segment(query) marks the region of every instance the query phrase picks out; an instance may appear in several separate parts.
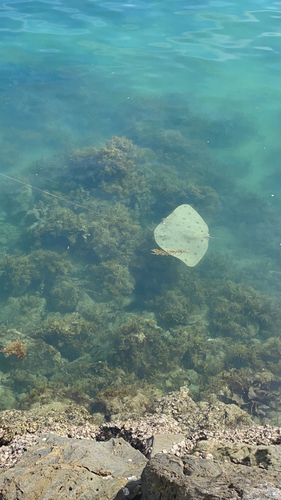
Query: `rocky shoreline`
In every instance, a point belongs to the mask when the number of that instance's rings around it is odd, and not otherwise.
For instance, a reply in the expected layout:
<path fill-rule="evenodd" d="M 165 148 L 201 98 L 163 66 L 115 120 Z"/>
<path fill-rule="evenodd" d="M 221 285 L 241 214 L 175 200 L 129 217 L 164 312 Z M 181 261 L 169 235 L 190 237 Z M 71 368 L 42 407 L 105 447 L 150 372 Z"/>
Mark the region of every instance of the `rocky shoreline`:
<path fill-rule="evenodd" d="M 196 403 L 189 397 L 187 387 L 168 395 L 155 404 L 153 412 L 135 420 L 116 421 L 98 425 L 94 423 L 96 417 L 89 414 L 84 408 L 74 405 L 67 406 L 57 403 L 27 412 L 10 410 L 0 413 L 0 498 L 4 500 L 87 499 L 137 499 L 141 500 L 200 499 L 262 500 L 269 498 L 281 499 L 281 485 L 278 477 L 281 472 L 281 429 L 277 427 L 256 425 L 245 412 L 234 405 L 226 405 L 217 401 L 212 403 Z"/>

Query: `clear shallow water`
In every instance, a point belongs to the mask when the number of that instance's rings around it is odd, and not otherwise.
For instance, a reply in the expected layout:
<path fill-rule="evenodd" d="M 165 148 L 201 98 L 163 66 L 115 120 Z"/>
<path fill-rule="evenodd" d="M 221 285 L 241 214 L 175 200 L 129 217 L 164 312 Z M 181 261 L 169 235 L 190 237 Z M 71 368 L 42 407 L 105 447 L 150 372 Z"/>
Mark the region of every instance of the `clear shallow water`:
<path fill-rule="evenodd" d="M 12 142 L 15 134 L 10 127 L 31 132 L 28 137 L 14 142 L 13 149 L 20 154 L 19 168 L 25 158 L 41 150 L 45 154 L 61 147 L 64 135 L 81 144 L 89 134 L 109 136 L 124 129 L 122 107 L 126 106 L 126 114 L 130 113 L 130 103 L 138 96 L 164 96 L 177 92 L 197 113 L 212 120 L 225 121 L 229 136 L 228 141 L 220 141 L 218 154 L 229 163 L 244 163 L 247 176 L 242 183 L 250 188 L 260 189 L 260 182 L 268 171 L 278 167 L 279 109 L 280 19 L 281 11 L 278 2 L 249 2 L 245 4 L 226 2 L 193 3 L 177 2 L 87 2 L 82 8 L 74 2 L 8 2 L 2 3 L 0 15 L 1 42 L 2 138 Z M 210 148 L 218 146 L 216 137 L 205 135 Z M 240 144 L 246 132 L 247 141 Z M 48 137 L 39 139 L 38 132 Z M 160 124 L 162 116 L 154 117 Z"/>
<path fill-rule="evenodd" d="M 258 290 L 280 300 L 281 204 L 280 143 L 280 36 L 281 2 L 190 2 L 165 0 L 160 2 L 128 1 L 121 2 L 75 1 L 7 1 L 0 6 L 0 87 L 1 91 L 0 140 L 1 171 L 44 189 L 48 189 L 96 210 L 100 204 L 107 214 L 108 206 L 117 202 L 128 209 L 132 218 L 141 228 L 144 239 L 136 240 L 129 253 L 109 254 L 103 260 L 128 265 L 129 272 L 121 302 L 112 304 L 103 324 L 98 314 L 92 316 L 77 304 L 81 298 L 62 299 L 61 295 L 69 292 L 68 286 L 48 281 L 41 268 L 38 280 L 9 288 L 6 282 L 14 277 L 3 264 L 7 277 L 2 298 L 2 323 L 30 334 L 30 324 L 20 316 L 40 306 L 43 322 L 58 312 L 63 315 L 82 311 L 86 320 L 96 322 L 112 334 L 103 347 L 97 342 L 95 355 L 87 332 L 81 351 L 68 340 L 59 340 L 54 333 L 42 331 L 39 338 L 52 345 L 70 362 L 82 359 L 89 345 L 93 362 L 105 360 L 116 369 L 126 367 L 116 338 L 124 338 L 118 328 L 128 315 L 155 313 L 158 324 L 166 330 L 196 323 L 194 315 L 201 316 L 199 336 L 206 342 L 214 337 L 229 339 L 229 331 L 217 318 L 223 297 L 229 301 L 226 307 L 231 318 L 231 302 L 241 308 L 245 298 L 238 298 L 213 280 L 232 280 L 240 286 L 252 285 Z M 105 304 L 121 291 L 108 282 L 109 269 L 100 268 L 87 283 L 89 266 L 100 266 L 103 259 L 93 242 L 95 252 L 70 245 L 67 234 L 58 231 L 55 238 L 39 232 L 29 241 L 26 228 L 36 224 L 42 228 L 50 221 L 51 201 L 1 177 L 2 251 L 15 256 L 18 250 L 28 255 L 40 249 L 55 251 L 60 255 L 70 247 L 69 261 L 73 263 L 71 289 L 79 281 L 79 287 L 98 303 Z M 70 152 L 77 148 L 92 147 L 100 148 L 115 135 L 125 135 L 141 148 L 151 148 L 145 162 L 149 187 L 142 192 L 140 179 L 125 195 L 101 184 L 90 183 L 68 163 Z M 149 238 L 156 224 L 180 203 L 191 203 L 208 222 L 212 236 L 209 255 L 193 273 L 178 262 L 157 265 L 148 257 L 152 242 Z M 201 377 L 218 374 L 213 366 L 257 369 L 258 364 L 251 363 L 249 351 L 221 363 L 215 356 L 216 349 L 208 347 L 200 362 L 187 355 L 179 363 L 181 369 L 190 371 L 180 375 L 176 366 L 166 377 L 166 388 L 176 388 L 186 381 L 198 398 Z M 279 324 L 272 311 L 261 311 L 265 298 L 258 298 L 254 304 L 255 314 L 245 311 L 236 323 L 247 330 L 233 335 L 233 342 L 250 347 L 277 335 Z M 165 311 L 170 300 L 172 310 L 182 298 L 194 293 L 185 283 L 177 284 L 182 274 L 197 288 L 220 290 L 218 303 L 211 304 L 208 293 L 195 295 L 193 309 L 174 320 Z M 19 400 L 38 387 L 28 377 L 29 383 L 6 384 L 11 392 L 4 405 L 15 406 L 14 393 Z M 26 295 L 45 299 L 48 305 L 20 306 L 17 319 L 13 320 L 12 300 Z M 110 385 L 106 377 L 91 391 L 84 382 L 91 372 L 86 362 L 80 388 L 94 399 L 99 390 Z M 39 378 L 46 382 L 61 382 L 61 367 L 50 373 L 44 370 Z M 142 367 L 128 371 L 145 381 L 151 358 Z M 218 252 L 234 260 L 219 267 Z M 185 352 L 196 350 L 201 341 L 192 339 Z M 141 325 L 138 341 L 150 335 Z M 222 340 L 219 349 L 221 359 L 227 350 Z M 134 228 L 119 229 L 125 238 Z M 17 366 L 4 365 L 4 375 Z M 30 321 L 38 328 L 38 313 Z M 153 356 L 160 361 L 163 346 Z M 206 306 L 211 327 L 206 329 Z M 212 191 L 208 196 L 201 186 L 208 186 Z M 78 192 L 78 188 L 89 189 L 88 195 Z M 163 390 L 165 383 L 159 379 L 156 384 Z M 116 291 L 106 296 L 106 286 Z M 270 315 L 269 326 L 261 315 Z M 276 378 L 281 369 L 271 368 Z M 169 286 L 175 295 L 167 298 Z M 34 217 L 25 214 L 36 209 Z M 200 186 L 201 192 L 188 185 Z M 75 385 L 70 376 L 68 386 Z M 175 192 L 168 194 L 167 185 Z"/>

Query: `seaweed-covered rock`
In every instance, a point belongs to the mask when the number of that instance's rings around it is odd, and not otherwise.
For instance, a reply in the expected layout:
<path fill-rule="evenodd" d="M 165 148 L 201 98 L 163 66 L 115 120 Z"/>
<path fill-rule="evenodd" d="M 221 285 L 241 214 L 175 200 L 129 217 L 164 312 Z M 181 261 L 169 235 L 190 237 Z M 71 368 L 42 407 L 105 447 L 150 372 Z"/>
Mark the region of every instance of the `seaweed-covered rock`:
<path fill-rule="evenodd" d="M 89 350 L 91 338 L 97 329 L 95 325 L 87 321 L 76 312 L 64 315 L 57 313 L 49 319 L 41 323 L 41 325 L 32 332 L 35 337 L 43 339 L 46 343 L 55 348 L 60 352 L 62 356 L 70 360 L 76 359 L 76 358 Z"/>
<path fill-rule="evenodd" d="M 114 366 L 120 366 L 130 373 L 134 373 L 138 378 L 143 379 L 151 383 L 156 383 L 159 388 L 164 388 L 168 386 L 172 388 L 178 387 L 178 382 L 187 383 L 187 378 L 184 370 L 181 370 L 180 363 L 185 352 L 185 348 L 188 341 L 188 335 L 186 331 L 176 332 L 166 331 L 158 326 L 154 318 L 150 316 L 147 317 L 134 314 L 130 314 L 126 322 L 121 325 L 112 337 L 113 345 L 110 361 Z M 173 381 L 175 386 L 171 386 Z M 173 373 L 177 375 L 174 378 Z"/>
<path fill-rule="evenodd" d="M 133 218 L 131 213 L 126 206 L 119 203 L 109 207 L 95 220 L 88 221 L 87 232 L 85 236 L 85 245 L 87 249 L 93 249 L 97 256 L 102 261 L 118 259 L 118 262 L 126 265 L 129 257 L 130 259 L 138 244 L 138 239 L 141 228 L 137 220 Z"/>
<path fill-rule="evenodd" d="M 232 369 L 228 371 L 224 371 L 211 381 L 210 385 L 222 401 L 227 402 L 233 402 L 253 416 L 255 420 L 266 425 L 270 422 L 280 426 L 280 410 L 281 388 L 281 381 L 280 376 L 274 374 L 268 370 L 264 369 L 258 371 L 248 368 L 246 369 Z"/>
<path fill-rule="evenodd" d="M 81 149 L 75 150 L 69 154 L 67 161 L 72 178 L 76 179 L 81 185 L 100 186 L 107 192 L 116 195 L 125 195 L 130 196 L 135 195 L 137 198 L 148 190 L 147 182 L 144 177 L 142 164 L 144 164 L 143 151 L 125 137 L 119 137 L 115 136 L 103 147 L 98 150 L 94 147 L 86 147 Z"/>
<path fill-rule="evenodd" d="M 81 299 L 83 298 L 83 294 L 80 290 L 79 285 L 68 277 L 57 277 L 54 284 L 50 292 L 51 302 L 55 310 L 64 313 L 73 312 Z"/>
<path fill-rule="evenodd" d="M 21 295 L 31 288 L 42 292 L 42 286 L 49 286 L 54 282 L 56 275 L 65 275 L 69 273 L 72 267 L 71 263 L 64 256 L 52 251 L 36 250 L 27 255 L 19 254 L 12 255 L 6 254 L 1 255 L 0 260 L 1 269 L 0 278 L 0 285 L 2 292 L 15 296 Z"/>
<path fill-rule="evenodd" d="M 84 214 L 79 215 L 74 213 L 69 207 L 61 207 L 57 201 L 47 199 L 44 205 L 40 204 L 27 212 L 25 217 L 26 235 L 28 239 L 32 238 L 40 241 L 40 242 L 53 240 L 59 238 L 61 239 L 61 243 L 65 242 L 65 247 L 77 240 L 79 236 L 83 236 L 86 232 L 85 228 L 86 220 Z"/>
<path fill-rule="evenodd" d="M 245 287 L 229 281 L 227 283 L 223 282 L 217 282 L 209 299 L 210 311 L 210 330 L 216 335 L 221 335 L 225 337 L 231 337 L 244 342 L 247 342 L 257 335 L 261 337 L 268 336 L 273 336 L 274 332 L 278 333 L 281 323 L 281 317 L 278 305 L 274 299 L 257 291 L 252 287 Z"/>
<path fill-rule="evenodd" d="M 19 297 L 10 297 L 2 306 L 0 310 L 0 320 L 1 324 L 9 324 L 9 328 L 14 328 L 23 332 L 24 333 L 28 333 L 32 329 L 36 328 L 40 324 L 45 313 L 46 304 L 46 300 L 44 297 L 37 295 L 25 294 Z"/>
<path fill-rule="evenodd" d="M 185 432 L 194 432 L 201 428 L 213 430 L 216 429 L 231 429 L 253 425 L 253 421 L 248 414 L 233 404 L 227 405 L 215 399 L 214 402 L 201 401 L 197 403 L 190 398 L 188 387 L 183 387 L 178 391 L 172 392 L 154 404 L 153 411 L 159 414 L 163 413 L 172 417 L 177 421 Z"/>
<path fill-rule="evenodd" d="M 153 385 L 143 384 L 140 388 L 139 384 L 132 385 L 120 386 L 115 389 L 107 389 L 103 390 L 98 394 L 96 403 L 93 407 L 93 411 L 101 405 L 105 408 L 103 410 L 107 419 L 114 420 L 121 420 L 131 418 L 138 418 L 150 410 L 152 405 L 156 400 L 160 399 L 162 395 L 161 391 L 152 386 Z"/>
<path fill-rule="evenodd" d="M 103 262 L 98 266 L 90 266 L 88 271 L 95 279 L 95 283 L 99 291 L 102 295 L 103 301 L 108 300 L 115 300 L 118 304 L 128 305 L 129 297 L 132 293 L 134 288 L 134 280 L 129 270 L 128 266 L 123 265 L 114 260 L 109 260 L 111 261 Z"/>
<path fill-rule="evenodd" d="M 61 357 L 60 353 L 52 346 L 47 344 L 41 339 L 34 339 L 14 329 L 9 329 L 3 326 L 0 328 L 1 364 L 2 375 L 1 378 L 1 383 L 3 387 L 12 392 L 14 399 L 14 406 L 17 406 L 19 400 L 26 396 L 26 393 L 41 383 L 45 383 L 49 378 L 55 374 L 57 375 L 65 370 L 65 362 Z M 2 406 L 1 409 L 7 408 Z"/>

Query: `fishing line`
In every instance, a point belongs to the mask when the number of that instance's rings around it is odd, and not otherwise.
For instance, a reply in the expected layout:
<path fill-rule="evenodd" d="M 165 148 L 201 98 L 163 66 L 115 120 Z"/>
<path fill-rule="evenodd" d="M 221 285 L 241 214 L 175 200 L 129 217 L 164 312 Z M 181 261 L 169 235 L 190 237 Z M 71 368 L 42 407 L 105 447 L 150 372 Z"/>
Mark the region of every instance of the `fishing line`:
<path fill-rule="evenodd" d="M 47 191 L 34 186 L 23 181 L 21 181 L 17 179 L 2 173 L 0 173 L 0 177 L 1 176 L 8 179 L 18 183 L 29 187 L 45 194 L 61 200 L 73 205 L 79 207 L 92 213 L 94 213 L 100 215 L 100 213 L 89 208 L 81 205 L 75 202 L 69 200 L 65 198 L 54 194 Z"/>

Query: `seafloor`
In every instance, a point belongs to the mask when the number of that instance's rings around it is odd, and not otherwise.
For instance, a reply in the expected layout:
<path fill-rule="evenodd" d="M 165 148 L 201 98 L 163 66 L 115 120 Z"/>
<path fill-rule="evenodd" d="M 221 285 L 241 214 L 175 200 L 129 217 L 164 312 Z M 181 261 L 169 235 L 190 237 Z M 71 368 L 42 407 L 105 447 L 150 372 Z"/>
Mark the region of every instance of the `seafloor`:
<path fill-rule="evenodd" d="M 174 117 L 170 115 L 168 124 L 156 127 L 152 117 L 164 106 L 160 100 L 146 100 L 145 120 L 141 120 L 144 102 L 136 102 L 133 116 L 128 119 L 126 136 L 115 136 L 103 144 L 94 143 L 79 149 L 69 144 L 61 154 L 34 161 L 21 172 L 22 184 L 8 180 L 2 187 L 0 198 L 1 220 L 0 292 L 1 296 L 0 327 L 1 366 L 0 409 L 28 409 L 52 402 L 76 402 L 99 416 L 100 422 L 118 418 L 130 418 L 149 410 L 154 400 L 185 385 L 195 400 L 220 401 L 235 404 L 249 413 L 257 422 L 280 425 L 281 385 L 281 356 L 280 263 L 278 238 L 274 229 L 279 223 L 278 211 L 270 199 L 239 191 L 229 168 L 218 159 L 199 132 L 213 130 L 214 124 L 199 118 L 186 107 L 179 127 L 173 126 Z M 190 268 L 174 256 L 152 254 L 156 246 L 152 233 L 159 222 L 181 204 L 190 204 L 208 224 L 211 236 L 208 252 L 196 267 Z M 216 136 L 228 140 L 225 124 L 217 122 Z"/>

